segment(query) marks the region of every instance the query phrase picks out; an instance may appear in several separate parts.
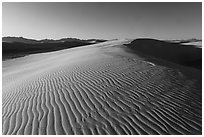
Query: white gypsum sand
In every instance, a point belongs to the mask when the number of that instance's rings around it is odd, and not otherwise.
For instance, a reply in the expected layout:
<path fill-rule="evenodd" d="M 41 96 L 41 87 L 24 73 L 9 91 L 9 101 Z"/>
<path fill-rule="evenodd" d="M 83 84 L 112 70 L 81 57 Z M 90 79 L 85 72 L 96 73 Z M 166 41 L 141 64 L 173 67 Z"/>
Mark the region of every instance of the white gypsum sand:
<path fill-rule="evenodd" d="M 197 81 L 194 79 L 189 79 L 178 71 L 174 69 L 161 66 L 146 61 L 142 58 L 125 51 L 120 45 L 130 42 L 130 40 L 116 40 L 98 44 L 75 48 L 46 53 L 37 54 L 5 61 L 3 63 L 3 71 L 2 78 L 3 82 L 2 93 L 2 134 L 84 134 L 184 134 L 202 134 L 202 102 L 201 91 L 195 86 Z"/>

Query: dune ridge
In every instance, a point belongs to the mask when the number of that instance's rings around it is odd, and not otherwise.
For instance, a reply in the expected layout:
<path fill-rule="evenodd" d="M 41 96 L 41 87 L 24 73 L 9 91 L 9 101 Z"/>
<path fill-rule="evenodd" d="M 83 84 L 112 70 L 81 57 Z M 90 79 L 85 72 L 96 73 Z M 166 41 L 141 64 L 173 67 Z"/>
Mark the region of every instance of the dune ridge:
<path fill-rule="evenodd" d="M 95 134 L 105 135 L 110 134 L 114 135 L 118 134 L 122 135 L 133 134 L 164 134 L 202 134 L 202 102 L 201 89 L 195 86 L 199 81 L 195 79 L 189 79 L 183 74 L 177 70 L 147 62 L 142 58 L 137 56 L 133 56 L 122 49 L 120 45 L 130 42 L 129 40 L 117 41 L 107 42 L 89 46 L 43 54 L 33 55 L 10 61 L 3 62 L 3 77 L 2 100 L 2 134 L 7 135 L 31 135 L 47 135 L 74 134 L 79 135 L 84 134 L 88 135 Z"/>

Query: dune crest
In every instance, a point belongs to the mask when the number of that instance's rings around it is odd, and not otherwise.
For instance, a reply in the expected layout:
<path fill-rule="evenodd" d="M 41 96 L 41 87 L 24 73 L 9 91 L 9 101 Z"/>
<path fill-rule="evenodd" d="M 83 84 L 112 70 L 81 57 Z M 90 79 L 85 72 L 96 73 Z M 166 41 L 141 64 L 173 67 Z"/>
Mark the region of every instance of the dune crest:
<path fill-rule="evenodd" d="M 189 79 L 183 74 L 177 70 L 145 61 L 143 58 L 132 54 L 125 51 L 122 44 L 127 44 L 131 40 L 117 40 L 113 41 L 87 46 L 47 53 L 32 55 L 3 62 L 3 67 L 2 110 L 2 134 L 7 135 L 47 135 L 74 134 L 79 135 L 84 134 L 88 135 L 93 134 L 98 134 L 103 135 L 110 134 L 114 135 L 119 134 L 152 134 L 177 134 L 202 134 L 202 97 L 201 89 L 194 85 L 200 82 L 196 79 Z"/>

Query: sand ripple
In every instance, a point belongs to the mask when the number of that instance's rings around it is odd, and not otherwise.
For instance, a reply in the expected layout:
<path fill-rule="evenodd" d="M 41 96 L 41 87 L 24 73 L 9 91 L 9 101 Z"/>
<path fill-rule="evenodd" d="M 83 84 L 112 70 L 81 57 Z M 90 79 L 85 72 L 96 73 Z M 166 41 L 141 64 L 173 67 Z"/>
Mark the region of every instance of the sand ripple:
<path fill-rule="evenodd" d="M 22 70 L 12 69 L 3 73 L 2 111 L 2 134 L 15 134 L 13 135 L 32 134 L 40 135 L 49 134 L 75 134 L 79 135 L 84 134 L 99 134 L 103 135 L 108 134 L 202 134 L 202 100 L 200 90 L 195 86 L 196 80 L 188 79 L 177 71 L 169 68 L 159 66 L 146 62 L 139 58 L 132 58 L 124 56 L 116 56 L 109 54 L 93 50 L 87 54 L 75 52 L 73 56 L 68 56 L 69 52 L 57 53 L 54 58 L 40 61 L 32 62 L 31 66 L 26 67 Z M 84 54 L 82 56 L 77 54 Z"/>

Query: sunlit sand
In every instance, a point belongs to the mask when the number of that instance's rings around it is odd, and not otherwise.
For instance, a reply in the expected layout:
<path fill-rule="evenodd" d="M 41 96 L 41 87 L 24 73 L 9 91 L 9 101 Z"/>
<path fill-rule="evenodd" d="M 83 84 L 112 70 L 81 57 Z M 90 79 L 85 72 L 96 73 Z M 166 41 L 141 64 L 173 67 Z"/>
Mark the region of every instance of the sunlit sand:
<path fill-rule="evenodd" d="M 131 43 L 131 40 L 114 40 L 98 44 L 47 53 L 36 54 L 10 60 L 3 61 L 2 86 L 2 134 L 25 134 L 30 135 L 59 134 L 101 134 L 99 135 L 111 134 L 202 134 L 202 103 L 201 88 L 197 86 L 200 81 L 188 77 L 177 69 L 167 67 L 150 62 L 135 54 L 127 52 L 123 44 Z"/>

